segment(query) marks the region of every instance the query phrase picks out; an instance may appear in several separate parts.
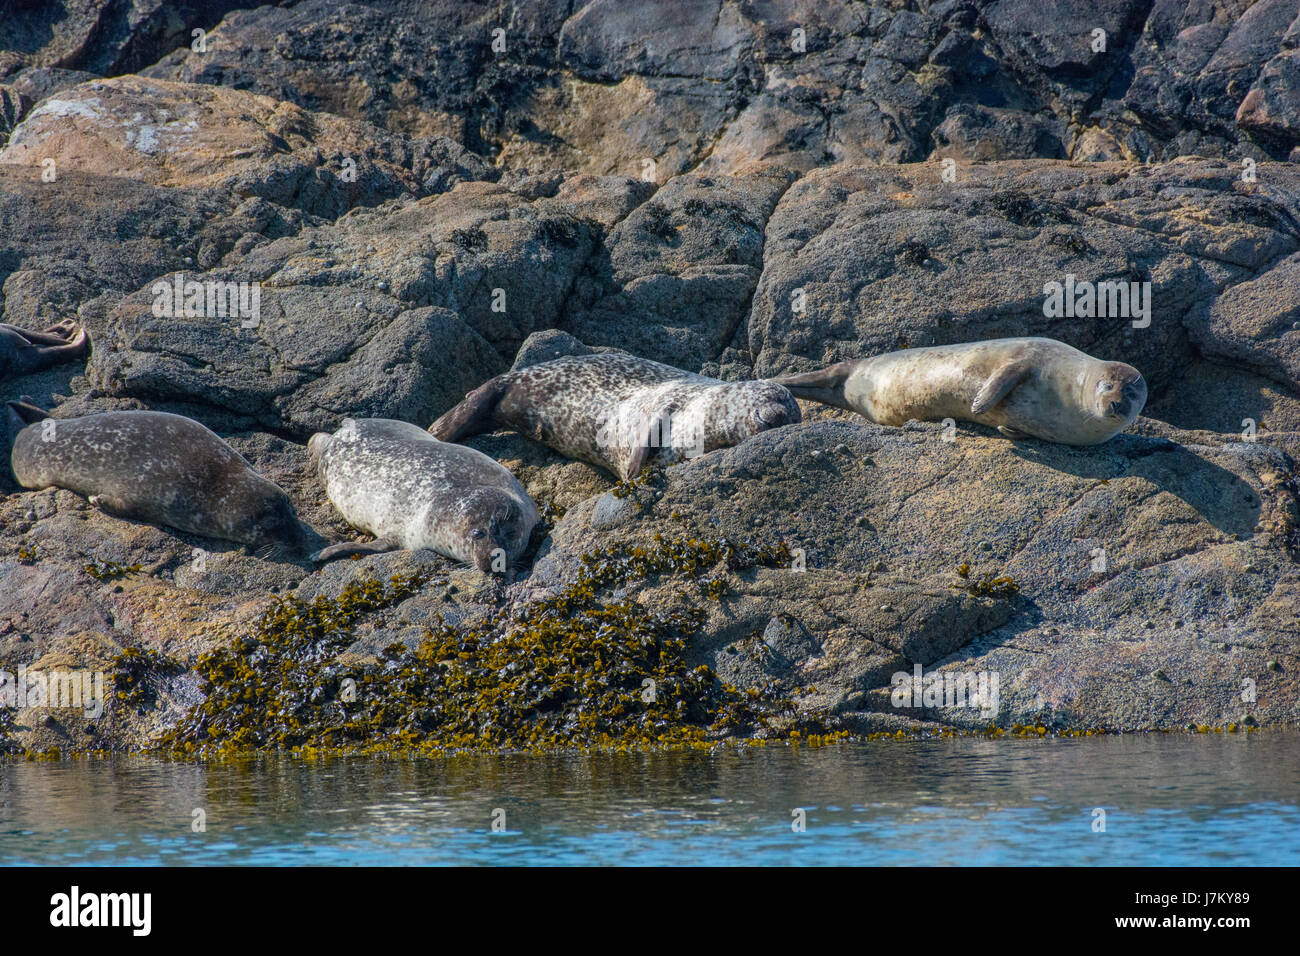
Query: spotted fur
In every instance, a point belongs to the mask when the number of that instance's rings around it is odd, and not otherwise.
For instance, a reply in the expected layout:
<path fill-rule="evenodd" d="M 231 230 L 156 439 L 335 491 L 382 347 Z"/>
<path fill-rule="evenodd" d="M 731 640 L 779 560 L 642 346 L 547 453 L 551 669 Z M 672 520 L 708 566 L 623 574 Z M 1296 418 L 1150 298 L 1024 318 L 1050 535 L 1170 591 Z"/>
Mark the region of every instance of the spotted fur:
<path fill-rule="evenodd" d="M 469 394 L 465 400 L 432 424 L 428 431 L 443 441 L 455 441 L 496 428 L 510 428 L 567 456 L 602 466 L 623 480 L 635 476 L 646 463 L 667 464 L 720 448 L 733 446 L 762 431 L 802 420 L 797 402 L 786 388 L 768 381 L 725 382 L 622 353 L 601 353 L 564 357 L 500 375 Z"/>
<path fill-rule="evenodd" d="M 526 547 L 540 513 L 526 491 L 508 470 L 487 455 L 463 446 L 441 442 L 416 425 L 389 419 L 347 419 L 335 434 L 317 433 L 308 446 L 329 499 L 350 524 L 383 542 L 375 550 L 428 548 L 486 571 L 493 568 L 493 552 L 500 548 L 508 565 L 515 562 Z M 345 544 L 320 553 L 321 560 L 362 550 Z"/>

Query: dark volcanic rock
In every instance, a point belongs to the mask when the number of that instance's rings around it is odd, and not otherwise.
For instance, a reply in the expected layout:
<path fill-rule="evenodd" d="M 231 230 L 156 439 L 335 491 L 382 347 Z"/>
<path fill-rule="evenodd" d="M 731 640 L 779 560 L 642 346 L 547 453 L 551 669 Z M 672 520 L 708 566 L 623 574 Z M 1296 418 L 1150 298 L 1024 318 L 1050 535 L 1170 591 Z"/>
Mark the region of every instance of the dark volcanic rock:
<path fill-rule="evenodd" d="M 789 179 L 783 176 L 717 177 L 691 175 L 674 178 L 614 228 L 608 239 L 608 270 L 599 283 L 580 285 L 577 291 L 582 304 L 565 316 L 564 328 L 588 344 L 616 345 L 643 356 L 694 371 L 717 356 L 748 312 L 750 299 L 761 272 L 764 227 Z M 637 324 L 630 328 L 619 320 L 625 315 L 639 316 Z"/>
<path fill-rule="evenodd" d="M 590 521 L 599 499 L 574 508 L 554 530 L 552 547 L 533 570 L 536 580 L 563 580 L 575 556 L 617 538 L 646 544 L 655 533 L 785 540 L 806 554 L 806 569 L 748 574 L 711 614 L 699 652 L 712 662 L 753 656 L 774 621 L 810 639 L 786 641 L 778 670 L 734 666 L 731 678 L 756 686 L 761 674 L 782 679 L 788 688 L 817 686 L 806 702 L 860 713 L 864 726 L 876 726 L 876 712 L 891 713 L 887 690 L 892 673 L 938 664 L 957 671 L 999 671 L 1003 693 L 999 721 L 1143 727 L 1240 720 L 1245 712 L 1283 723 L 1295 718 L 1295 673 L 1268 669 L 1280 653 L 1293 660 L 1300 576 L 1286 544 L 1296 517 L 1292 459 L 1272 447 L 1242 442 L 1211 446 L 1124 435 L 1095 449 L 1021 445 L 962 431 L 948 443 L 937 425 L 889 429 L 854 420 L 789 426 L 670 470 L 670 482 L 631 524 L 601 532 Z M 977 597 L 966 590 L 980 579 L 1011 576 L 1019 589 L 1010 597 Z M 976 711 L 927 715 L 980 727 L 990 719 Z M 1259 706 L 1243 707 L 1239 693 L 1246 677 L 1259 684 Z M 1099 699 L 1094 687 L 1116 680 L 1125 687 L 1121 709 L 1114 691 Z M 641 599 L 670 602 L 671 589 Z M 1148 677 L 1160 668 L 1168 682 Z"/>
<path fill-rule="evenodd" d="M 785 193 L 768 225 L 764 268 L 737 357 L 763 376 L 903 348 L 1008 336 L 1043 335 L 1137 365 L 1158 388 L 1183 371 L 1197 347 L 1209 356 L 1240 361 L 1249 351 L 1251 367 L 1265 374 L 1286 367 L 1300 287 L 1289 279 L 1300 236 L 1293 212 L 1300 203 L 1300 180 L 1291 164 L 1264 164 L 1258 182 L 1242 182 L 1232 167 L 1220 162 L 1184 162 L 1157 168 L 1036 162 L 962 166 L 953 183 L 944 183 L 936 166 L 831 169 L 808 174 Z M 1150 326 L 1141 329 L 1123 317 L 1050 318 L 1044 314 L 1044 284 L 1074 275 L 1079 281 L 1150 281 Z M 1244 304 L 1267 296 L 1266 313 Z M 1283 383 L 1294 387 L 1293 369 Z"/>
<path fill-rule="evenodd" d="M 485 379 L 503 370 L 520 342 L 532 331 L 557 325 L 569 290 L 591 254 L 600 229 L 591 221 L 577 218 L 563 198 L 528 200 L 498 185 L 465 182 L 443 196 L 358 212 L 285 240 L 259 245 L 224 270 L 187 277 L 195 281 L 260 282 L 261 317 L 251 328 L 237 319 L 203 316 L 178 319 L 154 316 L 152 285 L 121 301 L 88 369 L 91 382 L 108 393 L 154 401 L 206 404 L 306 438 L 314 430 L 335 427 L 346 414 L 407 418 L 425 426 Z"/>
<path fill-rule="evenodd" d="M 0 77 L 25 66 L 74 69 L 102 75 L 116 75 L 140 70 L 173 49 L 196 42 L 193 31 L 212 27 L 229 11 L 241 5 L 240 0 L 65 0 L 59 3 L 47 3 L 36 0 L 10 0 L 0 18 Z"/>
<path fill-rule="evenodd" d="M 0 665 L 105 666 L 124 647 L 163 651 L 183 661 L 247 635 L 278 595 L 335 596 L 351 581 L 417 571 L 429 578 L 418 594 L 357 624 L 349 657 L 375 657 L 394 641 L 413 646 L 439 621 L 465 622 L 551 594 L 613 546 L 692 538 L 789 544 L 799 559 L 792 569 L 710 570 L 727 586 L 713 602 L 671 577 L 652 577 L 620 598 L 704 614 L 691 655 L 739 687 L 773 686 L 862 730 L 1023 723 L 1143 729 L 1252 720 L 1278 727 L 1296 722 L 1300 660 L 1300 174 L 1300 1 L 1000 0 L 876 5 L 765 1 L 423 3 L 410 0 L 235 5 L 224 0 L 12 3 L 0 15 L 0 321 L 36 330 L 73 318 L 91 331 L 91 358 L 4 382 L 0 401 L 29 395 L 59 418 L 113 409 L 164 408 L 203 420 L 286 492 L 322 542 L 358 537 L 333 509 L 310 466 L 304 441 L 348 416 L 389 416 L 424 426 L 494 374 L 560 356 L 614 348 L 729 379 L 768 376 L 895 349 L 1039 334 L 1139 367 L 1151 387 L 1144 414 L 1126 434 L 1087 450 L 1002 438 L 977 425 L 874 427 L 853 414 L 807 403 L 804 421 L 686 463 L 630 488 L 515 433 L 480 434 L 469 442 L 513 471 L 549 516 L 527 560 L 507 578 L 484 575 L 427 552 L 383 554 L 316 567 L 106 515 L 69 490 L 25 491 L 0 478 Z M 202 697 L 196 674 L 187 669 L 159 684 L 156 709 L 109 706 L 95 745 L 139 748 Z M 999 676 L 995 709 L 894 706 L 890 683 L 915 669 Z M 1149 283 L 1150 314 L 1048 316 L 1043 303 L 1050 283 Z M 162 309 L 179 280 L 257 298 L 255 315 L 210 307 Z M 17 715 L 22 744 L 77 746 L 80 730 Z M 95 576 L 97 561 L 139 570 Z"/>

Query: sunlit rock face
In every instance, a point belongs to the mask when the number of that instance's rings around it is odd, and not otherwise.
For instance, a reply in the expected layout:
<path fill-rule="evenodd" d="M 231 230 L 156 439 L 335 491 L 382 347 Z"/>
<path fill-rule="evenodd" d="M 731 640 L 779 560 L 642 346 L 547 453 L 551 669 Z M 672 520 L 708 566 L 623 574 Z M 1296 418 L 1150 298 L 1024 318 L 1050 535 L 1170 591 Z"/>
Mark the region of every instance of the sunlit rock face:
<path fill-rule="evenodd" d="M 526 616 L 611 556 L 681 540 L 788 546 L 796 561 L 730 569 L 669 567 L 597 595 L 637 602 L 619 614 L 692 614 L 688 659 L 734 687 L 769 691 L 855 731 L 1034 726 L 1127 729 L 1295 722 L 1300 624 L 1300 339 L 1299 6 L 1292 0 L 1203 5 L 1125 0 L 1089 5 L 1039 0 L 930 4 L 928 12 L 842 4 L 692 0 L 645 9 L 624 3 L 464 3 L 130 4 L 20 4 L 0 28 L 0 323 L 38 332 L 70 319 L 90 332 L 90 357 L 1 382 L 0 401 L 26 396 L 58 418 L 136 407 L 186 414 L 213 429 L 286 494 L 323 541 L 357 537 L 330 505 L 306 453 L 307 438 L 360 416 L 428 424 L 511 365 L 615 349 L 727 381 L 773 377 L 894 350 L 1016 336 L 1045 336 L 1141 370 L 1150 393 L 1138 422 L 1106 443 L 1086 449 L 1015 440 L 957 421 L 876 427 L 850 412 L 802 401 L 803 419 L 627 484 L 517 433 L 493 432 L 466 442 L 509 467 L 543 511 L 541 531 L 510 576 L 482 574 L 426 551 L 375 555 L 320 567 L 106 514 L 69 490 L 24 490 L 0 474 L 0 667 L 120 669 L 124 650 L 157 651 L 176 665 L 139 668 L 148 692 L 108 700 L 101 718 L 30 708 L 5 711 L 0 736 L 29 749 L 142 748 L 179 723 L 204 694 L 197 658 L 255 637 L 282 597 L 337 599 L 351 583 L 414 574 L 424 583 L 390 607 L 357 614 L 329 663 L 376 660 L 394 643 L 413 649 L 440 623 L 470 628 L 506 611 Z M 995 707 L 897 700 L 898 676 L 922 672 L 998 677 Z"/>

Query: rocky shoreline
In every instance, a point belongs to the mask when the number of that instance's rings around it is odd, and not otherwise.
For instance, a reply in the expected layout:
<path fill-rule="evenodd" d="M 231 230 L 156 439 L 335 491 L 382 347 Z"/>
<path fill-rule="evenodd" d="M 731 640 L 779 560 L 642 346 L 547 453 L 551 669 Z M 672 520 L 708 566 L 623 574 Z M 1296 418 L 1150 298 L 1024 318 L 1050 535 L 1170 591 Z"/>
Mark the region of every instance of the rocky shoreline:
<path fill-rule="evenodd" d="M 682 668 L 708 667 L 720 686 L 759 693 L 785 716 L 731 732 L 783 734 L 807 719 L 816 733 L 1033 727 L 1122 731 L 1296 724 L 1300 705 L 1300 3 L 1265 0 L 1201 9 L 1170 2 L 1037 3 L 850 4 L 664 2 L 653 17 L 616 3 L 300 3 L 237 8 L 234 2 L 78 2 L 55 23 L 43 5 L 20 5 L 0 18 L 0 322 L 36 330 L 73 318 L 94 340 L 90 360 L 3 381 L 2 400 L 28 395 L 59 418 L 132 407 L 177 412 L 204 422 L 289 495 L 301 517 L 327 540 L 356 536 L 334 512 L 306 458 L 306 438 L 351 416 L 399 418 L 425 427 L 473 388 L 527 356 L 562 354 L 574 344 L 617 349 L 729 381 L 782 374 L 895 349 L 1011 336 L 1044 335 L 1141 369 L 1151 393 L 1142 417 L 1126 433 L 1092 449 L 1008 440 L 978 425 L 877 427 L 852 414 L 803 402 L 804 419 L 628 485 L 511 433 L 469 440 L 516 475 L 549 518 L 520 572 L 503 580 L 422 550 L 324 565 L 257 558 L 232 545 L 108 517 L 68 490 L 23 491 L 7 476 L 0 502 L 0 669 L 103 671 L 118 682 L 100 718 L 67 709 L 9 708 L 0 731 L 20 751 L 142 750 L 156 745 L 204 701 L 201 660 L 253 640 L 282 599 L 337 601 L 350 585 L 418 577 L 418 589 L 353 617 L 328 642 L 329 668 L 380 666 L 394 643 L 413 655 L 443 625 L 467 630 L 565 594 L 593 561 L 670 544 L 788 549 L 778 563 L 675 567 L 610 582 L 601 602 L 633 601 L 635 614 L 699 618 L 682 650 Z M 1044 285 L 1068 281 L 1149 283 L 1150 321 L 1045 315 Z M 997 708 L 898 703 L 895 674 L 998 675 Z M 158 297 L 178 280 L 257 288 L 258 315 L 159 315 Z"/>

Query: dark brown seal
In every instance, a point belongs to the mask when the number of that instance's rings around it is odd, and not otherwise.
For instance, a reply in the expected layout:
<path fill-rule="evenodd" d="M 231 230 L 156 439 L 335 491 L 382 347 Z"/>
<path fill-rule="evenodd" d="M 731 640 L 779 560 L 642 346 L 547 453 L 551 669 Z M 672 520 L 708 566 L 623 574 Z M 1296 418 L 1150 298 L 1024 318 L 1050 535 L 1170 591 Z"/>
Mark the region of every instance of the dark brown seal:
<path fill-rule="evenodd" d="M 57 364 L 84 357 L 89 350 L 90 340 L 84 328 L 68 319 L 40 332 L 25 330 L 12 325 L 0 323 L 0 380 L 45 370 Z"/>
<path fill-rule="evenodd" d="M 244 458 L 202 424 L 179 415 L 149 411 L 117 411 L 57 420 L 29 404 L 11 401 L 6 407 L 12 430 L 17 430 L 10 459 L 14 475 L 23 487 L 36 490 L 54 486 L 86 495 L 92 504 L 114 517 L 162 525 L 205 536 L 238 542 L 255 549 L 274 547 L 300 554 L 306 547 L 306 534 L 286 493 L 254 471 Z"/>

